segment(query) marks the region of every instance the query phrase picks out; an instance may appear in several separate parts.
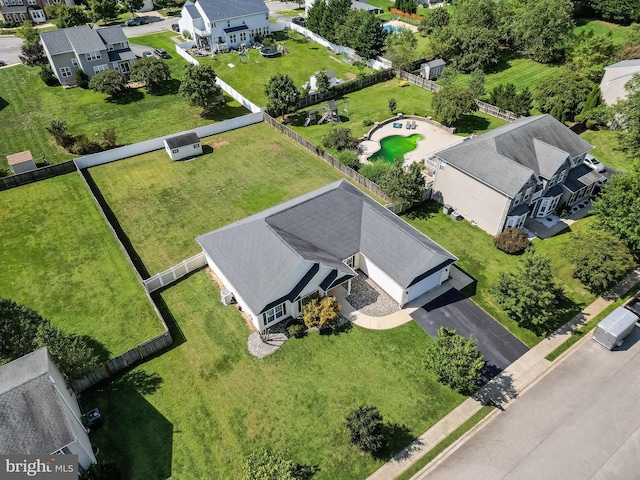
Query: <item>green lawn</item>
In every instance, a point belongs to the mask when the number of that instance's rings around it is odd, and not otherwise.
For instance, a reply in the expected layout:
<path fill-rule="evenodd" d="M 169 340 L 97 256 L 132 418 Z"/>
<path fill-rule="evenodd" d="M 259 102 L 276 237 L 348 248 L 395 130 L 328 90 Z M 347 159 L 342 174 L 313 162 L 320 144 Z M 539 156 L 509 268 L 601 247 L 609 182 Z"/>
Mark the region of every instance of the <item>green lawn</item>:
<path fill-rule="evenodd" d="M 341 126 L 349 127 L 356 137 L 364 136 L 372 127 L 363 125 L 363 120 L 382 121 L 392 116 L 388 109 L 388 100 L 393 97 L 397 103 L 397 112 L 401 112 L 407 115 L 433 116 L 431 105 L 433 93 L 414 85 L 399 87 L 399 79 L 392 79 L 353 93 L 348 94 L 337 101 L 340 109 Z M 324 103 L 302 110 L 294 115 L 287 117 L 290 122 L 290 127 L 316 145 L 320 145 L 325 134 L 335 126 L 331 124 L 312 125 L 307 127 L 302 126 L 307 116 L 308 109 L 317 109 L 321 116 Z M 477 111 L 474 115 L 465 117 L 457 133 L 466 135 L 472 132 L 482 133 L 507 123 L 506 122 Z M 341 100 L 346 100 L 347 113 Z"/>
<path fill-rule="evenodd" d="M 291 77 L 299 89 L 308 81 L 310 76 L 321 69 L 334 71 L 337 77 L 345 80 L 354 78 L 359 72 L 357 68 L 344 62 L 340 56 L 332 55 L 322 46 L 305 38 L 301 35 L 295 34 L 292 39 L 277 33 L 277 43 L 286 47 L 288 54 L 272 58 L 266 58 L 261 56 L 258 49 L 252 49 L 247 52 L 248 57 L 241 60 L 237 52 L 217 55 L 215 60 L 208 57 L 199 58 L 200 63 L 210 63 L 218 76 L 253 102 L 262 106 L 266 104 L 266 96 L 264 92 L 264 88 L 271 76 L 277 73 L 285 73 Z M 367 68 L 365 72 L 371 71 Z"/>
<path fill-rule="evenodd" d="M 72 173 L 5 191 L 0 193 L 0 263 L 2 270 L 0 277 L 0 294 L 32 308 L 69 333 L 88 336 L 103 346 L 102 358 L 120 354 L 162 331 L 162 327 L 133 271 L 78 174 Z"/>
<path fill-rule="evenodd" d="M 595 35 L 602 36 L 607 35 L 611 33 L 613 40 L 619 43 L 625 42 L 627 35 L 628 27 L 623 26 L 601 20 L 583 19 L 578 19 L 576 22 L 576 26 L 573 33 L 577 34 L 583 31 L 594 31 Z"/>
<path fill-rule="evenodd" d="M 618 149 L 617 132 L 606 130 L 599 130 L 595 131 L 589 130 L 582 133 L 581 136 L 588 142 L 597 147 L 590 152 L 605 165 L 623 173 L 627 171 L 631 166 L 633 162 L 626 154 Z"/>
<path fill-rule="evenodd" d="M 423 367 L 422 357 L 429 338 L 415 322 L 387 331 L 373 331 L 354 327 L 348 331 L 332 335 L 311 334 L 305 338 L 288 340 L 278 352 L 263 359 L 254 358 L 247 351 L 248 327 L 233 307 L 224 307 L 219 301 L 219 292 L 205 272 L 199 272 L 165 291 L 162 296 L 187 340 L 168 352 L 138 367 L 120 381 L 83 394 L 85 407 L 97 406 L 106 418 L 105 426 L 91 439 L 100 446 L 101 456 L 115 458 L 126 471 L 125 478 L 166 479 L 240 478 L 244 456 L 262 447 L 286 451 L 294 461 L 320 466 L 320 470 L 313 480 L 362 479 L 382 465 L 390 456 L 421 434 L 465 399 L 439 383 Z M 392 446 L 377 459 L 350 447 L 344 421 L 347 411 L 361 404 L 371 404 L 379 408 L 389 429 Z"/>
<path fill-rule="evenodd" d="M 263 123 L 210 137 L 203 141 L 208 153 L 189 162 L 171 162 L 164 150 L 154 152 L 90 169 L 92 175 L 150 273 L 157 273 L 200 251 L 195 237 L 302 194 L 341 178 L 336 170 L 310 154 L 268 125 Z"/>
<path fill-rule="evenodd" d="M 457 264 L 477 281 L 477 287 L 470 298 L 530 347 L 536 344 L 543 339 L 526 329 L 521 328 L 505 314 L 489 293 L 490 285 L 496 283 L 500 272 L 512 271 L 518 260 L 518 256 L 512 256 L 497 250 L 493 244 L 492 237 L 479 228 L 471 226 L 467 221 L 455 222 L 448 216 L 442 214 L 440 205 L 430 201 L 423 207 L 404 215 L 404 219 L 455 255 L 460 259 Z M 562 255 L 567 244 L 571 239 L 571 233 L 565 233 L 546 240 L 535 240 L 534 245 L 537 251 L 551 257 L 553 272 L 558 282 L 565 288 L 569 301 L 565 306 L 560 323 L 564 323 L 596 298 L 572 277 L 572 269 Z M 582 229 L 592 220 L 587 219 L 572 225 L 573 232 Z"/>
<path fill-rule="evenodd" d="M 200 109 L 191 107 L 177 94 L 178 80 L 174 80 L 165 95 L 148 95 L 144 89 L 134 90 L 117 102 L 107 102 L 104 95 L 88 90 L 77 88 L 65 90 L 61 87 L 46 87 L 38 75 L 39 69 L 22 66 L 10 68 L 0 69 L 0 84 L 4 86 L 0 93 L 0 123 L 3 129 L 0 145 L 0 168 L 6 167 L 6 155 L 29 149 L 37 160 L 44 152 L 49 162 L 58 163 L 73 157 L 59 148 L 52 137 L 45 129 L 53 119 L 65 120 L 71 134 L 86 134 L 90 139 L 100 138 L 105 129 L 115 126 L 118 144 L 130 144 L 249 113 L 239 103 L 228 97 L 226 106 L 211 118 L 202 118 Z M 146 45 L 151 44 L 161 46 L 171 53 L 172 43 L 167 35 L 161 34 L 152 37 L 138 37 L 134 41 Z M 173 52 L 169 61 L 174 79 L 181 78 L 186 61 Z"/>

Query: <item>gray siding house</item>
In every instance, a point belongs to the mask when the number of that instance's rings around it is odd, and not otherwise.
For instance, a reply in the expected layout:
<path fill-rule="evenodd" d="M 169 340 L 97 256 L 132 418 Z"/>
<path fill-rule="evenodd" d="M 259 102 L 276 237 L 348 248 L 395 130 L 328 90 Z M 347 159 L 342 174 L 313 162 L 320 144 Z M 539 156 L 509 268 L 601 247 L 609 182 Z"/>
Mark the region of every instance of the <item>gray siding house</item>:
<path fill-rule="evenodd" d="M 25 21 L 29 20 L 36 24 L 41 24 L 46 22 L 48 18 L 45 11 L 46 6 L 64 3 L 68 6 L 74 6 L 74 0 L 0 0 L 0 20 L 7 22 L 11 22 L 21 24 Z"/>
<path fill-rule="evenodd" d="M 136 58 L 135 54 L 131 50 L 127 39 L 120 26 L 114 26 L 102 28 L 92 28 L 87 25 L 73 27 L 41 33 L 41 41 L 53 72 L 63 86 L 72 86 L 76 84 L 76 76 L 78 69 L 82 69 L 90 78 L 102 71 L 110 69 L 119 71 L 126 75 L 130 73 L 132 65 Z"/>
<path fill-rule="evenodd" d="M 522 119 L 436 153 L 432 197 L 441 203 L 451 205 L 462 215 L 492 235 L 497 234 L 510 227 L 521 228 L 530 217 L 545 217 L 556 212 L 562 205 L 572 205 L 590 197 L 601 175 L 583 163 L 585 154 L 594 147 L 549 114 Z"/>

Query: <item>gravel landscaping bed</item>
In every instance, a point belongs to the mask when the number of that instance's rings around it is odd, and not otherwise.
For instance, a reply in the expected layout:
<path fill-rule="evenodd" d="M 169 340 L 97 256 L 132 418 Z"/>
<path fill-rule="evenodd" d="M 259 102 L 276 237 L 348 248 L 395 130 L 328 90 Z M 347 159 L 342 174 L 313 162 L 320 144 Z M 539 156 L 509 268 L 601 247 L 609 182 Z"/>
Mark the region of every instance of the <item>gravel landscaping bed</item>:
<path fill-rule="evenodd" d="M 385 316 L 400 310 L 399 305 L 379 287 L 369 280 L 363 272 L 359 271 L 358 276 L 351 280 L 351 294 L 345 298 L 354 308 L 369 316 Z"/>

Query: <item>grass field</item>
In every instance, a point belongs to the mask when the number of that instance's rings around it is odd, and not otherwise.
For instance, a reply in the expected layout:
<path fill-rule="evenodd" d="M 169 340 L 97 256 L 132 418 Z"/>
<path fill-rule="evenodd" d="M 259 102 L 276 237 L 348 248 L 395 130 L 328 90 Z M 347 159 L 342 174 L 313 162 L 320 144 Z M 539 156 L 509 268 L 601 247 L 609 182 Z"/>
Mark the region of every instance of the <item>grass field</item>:
<path fill-rule="evenodd" d="M 336 170 L 310 154 L 266 124 L 262 123 L 207 138 L 203 142 L 208 153 L 189 162 L 171 162 L 164 150 L 154 152 L 90 169 L 90 172 L 150 273 L 157 273 L 200 251 L 195 237 L 302 194 L 341 178 Z"/>
<path fill-rule="evenodd" d="M 481 307 L 530 347 L 536 344 L 543 339 L 526 329 L 521 328 L 505 314 L 489 293 L 490 286 L 497 282 L 500 272 L 508 272 L 513 270 L 519 258 L 497 250 L 493 244 L 492 237 L 477 227 L 473 227 L 465 221 L 455 222 L 441 212 L 440 206 L 434 202 L 427 202 L 424 207 L 404 215 L 404 219 L 461 259 L 456 263 L 477 281 L 477 287 L 471 298 Z M 564 323 L 596 298 L 578 282 L 572 278 L 572 268 L 562 255 L 571 237 L 571 231 L 546 240 L 534 240 L 535 251 L 548 255 L 552 260 L 553 274 L 566 291 L 569 301 L 565 307 L 559 324 Z M 572 231 L 585 229 L 591 218 L 572 224 Z"/>
<path fill-rule="evenodd" d="M 179 82 L 175 79 L 164 95 L 148 95 L 144 89 L 134 90 L 116 102 L 107 102 L 104 95 L 88 90 L 77 88 L 65 90 L 61 87 L 46 87 L 38 75 L 39 69 L 22 66 L 0 69 L 0 84 L 4 86 L 0 94 L 0 124 L 4 127 L 0 144 L 0 167 L 6 166 L 6 155 L 29 149 L 37 160 L 43 152 L 50 163 L 58 163 L 73 157 L 56 146 L 53 138 L 45 129 L 54 118 L 66 121 L 70 133 L 75 134 L 85 133 L 90 139 L 96 138 L 101 139 L 102 131 L 115 126 L 118 144 L 130 144 L 249 113 L 239 103 L 229 98 L 227 105 L 211 118 L 202 118 L 200 109 L 189 106 L 177 93 Z M 181 78 L 186 62 L 176 54 L 172 54 L 172 59 L 168 60 L 174 79 Z M 168 50 L 172 42 L 162 34 L 151 41 L 146 37 L 137 37 L 134 41 L 157 44 Z"/>
<path fill-rule="evenodd" d="M 399 87 L 399 80 L 393 79 L 386 82 L 380 83 L 362 90 L 348 94 L 338 100 L 341 120 L 340 126 L 349 127 L 356 138 L 362 136 L 371 129 L 372 125 L 367 126 L 363 124 L 363 120 L 382 121 L 392 116 L 388 108 L 388 100 L 393 97 L 397 103 L 397 112 L 401 112 L 407 115 L 433 116 L 431 105 L 433 93 L 414 85 Z M 300 111 L 296 114 L 287 117 L 290 123 L 290 127 L 316 145 L 320 145 L 324 136 L 335 125 L 325 123 L 320 125 L 303 126 L 308 110 L 316 108 L 321 116 L 323 103 Z M 474 115 L 466 116 L 457 132 L 466 135 L 472 132 L 482 133 L 505 124 L 506 122 L 477 111 Z M 346 99 L 346 105 L 340 102 Z"/>
<path fill-rule="evenodd" d="M 0 192 L 0 263 L 2 270 L 0 277 L 0 294 L 32 308 L 69 333 L 87 336 L 103 345 L 102 358 L 122 353 L 162 331 L 162 327 L 132 269 L 116 242 L 79 176 L 74 173 Z"/>
<path fill-rule="evenodd" d="M 622 43 L 626 40 L 627 36 L 628 27 L 623 26 L 601 20 L 585 19 L 578 19 L 576 22 L 576 26 L 573 33 L 577 34 L 583 31 L 594 31 L 594 34 L 598 36 L 604 36 L 611 33 L 613 40 L 618 43 Z"/>
<path fill-rule="evenodd" d="M 261 57 L 258 48 L 247 51 L 248 58 L 241 59 L 236 52 L 217 55 L 215 60 L 208 57 L 203 57 L 199 59 L 202 63 L 206 62 L 212 65 L 217 75 L 250 100 L 258 105 L 262 106 L 266 105 L 266 96 L 264 92 L 264 87 L 268 82 L 271 76 L 277 73 L 285 73 L 291 77 L 299 89 L 308 81 L 310 76 L 321 69 L 334 71 L 338 78 L 345 80 L 355 78 L 359 71 L 356 67 L 343 62 L 341 57 L 329 53 L 326 48 L 305 38 L 299 34 L 294 34 L 293 39 L 281 34 L 276 34 L 277 44 L 285 46 L 289 53 L 272 58 Z M 366 67 L 363 72 L 371 72 Z"/>
<path fill-rule="evenodd" d="M 362 479 L 460 403 L 465 398 L 438 384 L 423 367 L 424 350 L 429 338 L 418 325 L 412 322 L 392 330 L 374 331 L 354 327 L 346 332 L 330 335 L 311 334 L 305 338 L 289 340 L 274 354 L 263 359 L 254 358 L 247 351 L 248 327 L 234 308 L 221 306 L 217 289 L 203 270 L 161 293 L 187 341 L 137 368 L 127 377 L 83 395 L 86 407 L 97 406 L 106 418 L 105 426 L 91 439 L 101 448 L 101 455 L 117 459 L 126 471 L 124 478 L 166 479 L 240 478 L 244 456 L 262 447 L 287 451 L 292 460 L 321 467 L 314 480 Z M 349 410 L 361 404 L 376 405 L 384 416 L 391 446 L 378 459 L 350 447 L 344 419 Z"/>
<path fill-rule="evenodd" d="M 626 154 L 618 149 L 617 132 L 608 130 L 601 130 L 595 131 L 590 130 L 583 132 L 580 136 L 596 147 L 591 153 L 605 165 L 623 173 L 627 171 L 631 166 L 633 162 Z"/>

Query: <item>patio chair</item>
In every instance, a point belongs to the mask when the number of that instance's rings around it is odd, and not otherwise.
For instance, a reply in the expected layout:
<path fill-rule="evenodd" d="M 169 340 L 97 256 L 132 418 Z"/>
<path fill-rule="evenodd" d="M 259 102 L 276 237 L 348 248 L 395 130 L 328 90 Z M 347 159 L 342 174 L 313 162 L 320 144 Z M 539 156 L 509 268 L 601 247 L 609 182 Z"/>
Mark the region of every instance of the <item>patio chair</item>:
<path fill-rule="evenodd" d="M 417 123 L 414 119 L 412 122 L 412 129 L 416 129 L 417 127 Z"/>
<path fill-rule="evenodd" d="M 406 129 L 411 129 L 411 121 L 407 121 L 405 127 L 406 125 Z"/>

